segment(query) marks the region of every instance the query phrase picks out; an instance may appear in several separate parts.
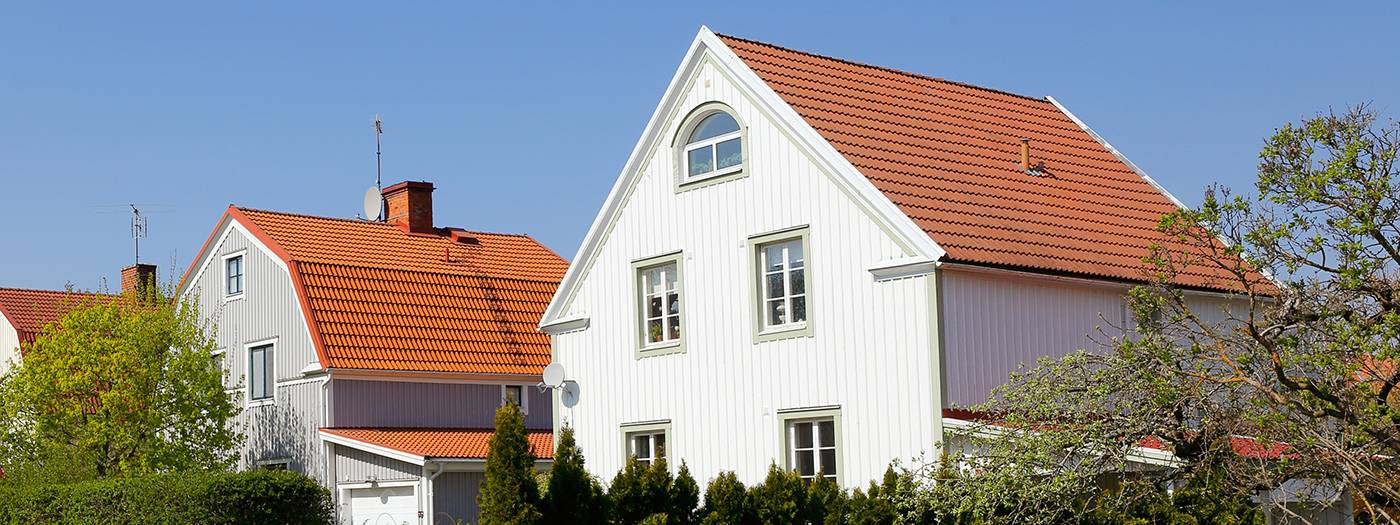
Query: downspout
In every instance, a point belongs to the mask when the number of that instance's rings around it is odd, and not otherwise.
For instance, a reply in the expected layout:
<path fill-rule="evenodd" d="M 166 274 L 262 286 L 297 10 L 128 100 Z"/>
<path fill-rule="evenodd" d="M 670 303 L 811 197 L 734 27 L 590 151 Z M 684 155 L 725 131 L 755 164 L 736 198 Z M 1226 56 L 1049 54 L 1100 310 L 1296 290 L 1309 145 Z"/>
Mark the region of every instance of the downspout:
<path fill-rule="evenodd" d="M 425 502 L 424 506 L 427 519 L 426 524 L 430 525 L 434 523 L 434 480 L 444 472 L 444 464 L 441 462 L 435 462 L 436 468 L 436 472 L 429 476 L 424 476 L 425 494 Z"/>

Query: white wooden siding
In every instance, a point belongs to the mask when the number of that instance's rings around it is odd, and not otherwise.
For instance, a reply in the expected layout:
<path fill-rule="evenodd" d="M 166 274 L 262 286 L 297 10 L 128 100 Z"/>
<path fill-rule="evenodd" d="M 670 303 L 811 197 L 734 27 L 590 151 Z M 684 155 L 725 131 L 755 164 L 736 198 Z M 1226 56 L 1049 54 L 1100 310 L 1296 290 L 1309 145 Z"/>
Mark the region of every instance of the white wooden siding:
<path fill-rule="evenodd" d="M 436 525 L 455 525 L 459 523 L 478 523 L 479 509 L 477 502 L 481 484 L 484 480 L 484 472 L 444 472 L 433 481 L 433 507 L 434 517 L 427 522 Z"/>
<path fill-rule="evenodd" d="M 14 328 L 4 316 L 0 314 L 0 376 L 9 371 L 12 366 L 17 364 L 20 357 L 19 349 L 20 343 L 17 331 Z"/>
<path fill-rule="evenodd" d="M 420 479 L 423 473 L 423 468 L 417 465 L 385 457 L 374 453 L 340 445 L 334 445 L 336 479 L 336 483 L 358 483 L 373 480 L 389 481 L 394 480 L 413 480 Z"/>
<path fill-rule="evenodd" d="M 236 421 L 245 429 L 248 439 L 239 455 L 242 459 L 240 468 L 252 468 L 260 459 L 291 458 L 291 468 L 328 482 L 323 454 L 316 430 L 323 425 L 322 385 L 318 382 L 288 385 L 280 383 L 301 379 L 300 371 L 317 360 L 289 273 L 283 266 L 246 237 L 230 220 L 209 249 L 214 256 L 203 259 L 206 265 L 183 293 L 182 300 L 197 300 L 202 316 L 216 325 L 216 346 L 225 351 L 226 387 L 236 390 L 235 396 L 241 403 L 246 401 L 246 372 L 249 359 L 245 344 L 277 338 L 274 354 L 275 377 L 279 383 L 275 390 L 275 404 L 248 408 Z M 242 299 L 224 302 L 222 255 L 246 250 L 244 257 L 244 295 Z"/>
<path fill-rule="evenodd" d="M 782 460 L 776 410 L 837 405 L 841 408 L 842 482 L 853 486 L 880 477 L 889 462 L 931 452 L 938 435 L 929 326 L 929 284 L 924 276 L 875 283 L 867 267 L 909 255 L 712 64 L 705 64 L 670 120 L 664 144 L 653 153 L 566 311 L 592 318 L 588 329 L 555 337 L 555 357 L 581 389 L 577 407 L 562 410 L 560 420 L 573 426 L 592 473 L 609 480 L 624 463 L 620 424 L 669 419 L 672 432 L 667 449 L 673 460 L 684 460 L 702 482 L 723 470 L 734 470 L 746 484 L 760 480 L 770 464 Z M 750 236 L 810 224 L 807 253 L 813 337 L 754 344 Z M 746 129 L 744 178 L 678 193 L 674 192 L 675 156 L 668 144 L 689 109 L 714 100 L 733 107 Z M 631 260 L 683 251 L 685 353 L 637 359 Z"/>

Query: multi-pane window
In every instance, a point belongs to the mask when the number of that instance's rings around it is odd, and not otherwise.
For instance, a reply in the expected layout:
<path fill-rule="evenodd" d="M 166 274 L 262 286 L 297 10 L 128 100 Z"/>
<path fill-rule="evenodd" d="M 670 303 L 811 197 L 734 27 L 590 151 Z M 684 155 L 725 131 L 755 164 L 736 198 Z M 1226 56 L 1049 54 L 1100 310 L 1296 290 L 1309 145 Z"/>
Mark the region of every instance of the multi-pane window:
<path fill-rule="evenodd" d="M 666 459 L 666 434 L 662 429 L 657 431 L 635 432 L 627 434 L 629 453 L 641 463 L 648 465 L 655 461 Z"/>
<path fill-rule="evenodd" d="M 226 296 L 233 296 L 241 294 L 244 288 L 243 256 L 239 255 L 225 259 L 225 268 Z"/>
<path fill-rule="evenodd" d="M 788 434 L 787 438 L 790 467 L 805 479 L 812 479 L 818 475 L 835 480 L 837 476 L 837 448 L 834 419 L 830 418 L 791 420 L 787 425 Z"/>
<path fill-rule="evenodd" d="M 683 158 L 685 163 L 686 178 L 693 179 L 736 172 L 741 169 L 743 161 L 742 132 L 738 123 L 729 113 L 719 111 L 707 116 L 696 125 L 686 141 Z"/>
<path fill-rule="evenodd" d="M 501 407 L 509 403 L 514 404 L 523 408 L 524 388 L 520 385 L 503 385 L 501 399 Z"/>
<path fill-rule="evenodd" d="M 249 348 L 249 401 L 272 400 L 274 393 L 274 348 L 272 344 L 267 344 Z"/>
<path fill-rule="evenodd" d="M 643 339 L 644 346 L 665 345 L 679 341 L 681 336 L 681 295 L 676 262 L 639 269 Z"/>
<path fill-rule="evenodd" d="M 762 289 L 762 300 L 761 309 L 764 327 L 781 327 L 805 323 L 807 319 L 807 292 L 805 280 L 805 264 L 803 238 L 798 238 L 759 245 L 760 285 Z"/>

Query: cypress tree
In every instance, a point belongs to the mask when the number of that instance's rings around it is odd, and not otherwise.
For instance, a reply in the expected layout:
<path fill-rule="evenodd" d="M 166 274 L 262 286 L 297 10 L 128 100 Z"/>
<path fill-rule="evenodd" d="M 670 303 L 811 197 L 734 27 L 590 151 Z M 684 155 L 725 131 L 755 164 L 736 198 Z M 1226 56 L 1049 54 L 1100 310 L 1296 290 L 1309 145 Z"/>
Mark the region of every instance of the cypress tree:
<path fill-rule="evenodd" d="M 535 459 L 527 441 L 522 412 L 515 403 L 508 403 L 497 411 L 495 418 L 495 431 L 489 442 L 490 448 L 486 464 L 485 477 L 478 500 L 480 525 L 532 525 L 541 522 L 542 517 L 538 507 L 539 494 L 534 467 Z"/>
<path fill-rule="evenodd" d="M 573 430 L 567 427 L 562 430 L 552 466 L 542 509 L 544 523 L 576 523 L 582 525 L 599 525 L 607 523 L 607 499 L 598 481 L 589 475 L 584 468 L 585 458 L 576 444 Z"/>
<path fill-rule="evenodd" d="M 699 501 L 699 494 L 698 485 L 683 460 L 679 471 L 670 488 L 670 503 L 668 512 L 669 520 L 672 525 L 692 525 L 696 523 L 696 512 Z"/>

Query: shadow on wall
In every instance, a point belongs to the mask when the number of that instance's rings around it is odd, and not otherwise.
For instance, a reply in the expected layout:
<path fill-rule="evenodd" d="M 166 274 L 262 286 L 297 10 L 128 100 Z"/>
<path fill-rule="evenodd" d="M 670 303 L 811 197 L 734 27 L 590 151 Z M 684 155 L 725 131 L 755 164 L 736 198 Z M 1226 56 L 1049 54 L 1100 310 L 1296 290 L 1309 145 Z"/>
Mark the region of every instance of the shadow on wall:
<path fill-rule="evenodd" d="M 318 431 L 314 428 L 315 416 L 307 414 L 292 404 L 288 399 L 300 385 L 290 387 L 277 386 L 276 404 L 244 408 L 243 417 L 247 439 L 244 447 L 243 456 L 245 468 L 271 468 L 278 463 L 285 462 L 286 468 L 312 477 L 324 485 L 327 481 L 322 477 L 322 470 L 316 462 L 315 443 Z M 319 388 L 314 382 L 309 385 Z"/>

